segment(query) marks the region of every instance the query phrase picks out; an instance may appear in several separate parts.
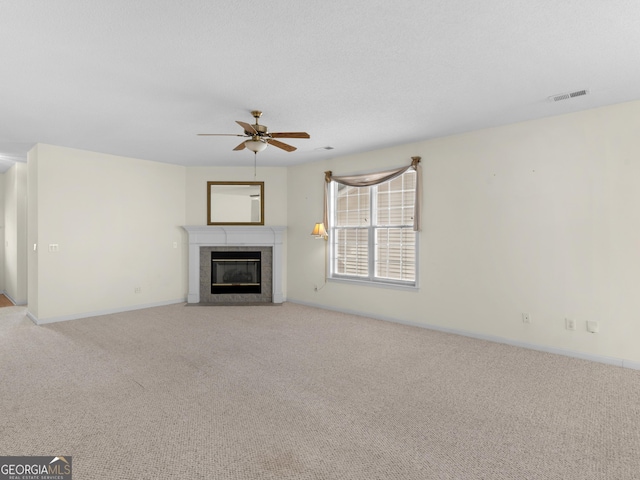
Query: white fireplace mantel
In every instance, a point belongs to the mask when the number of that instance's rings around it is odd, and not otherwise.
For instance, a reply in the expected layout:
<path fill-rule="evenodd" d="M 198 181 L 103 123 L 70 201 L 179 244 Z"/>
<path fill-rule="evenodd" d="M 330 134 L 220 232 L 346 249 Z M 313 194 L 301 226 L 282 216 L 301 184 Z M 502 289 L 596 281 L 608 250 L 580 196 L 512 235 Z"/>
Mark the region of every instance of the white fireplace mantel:
<path fill-rule="evenodd" d="M 272 281 L 273 291 L 273 303 L 282 303 L 284 299 L 282 284 L 283 256 L 282 237 L 286 227 L 282 226 L 182 226 L 187 231 L 189 240 L 188 269 L 188 303 L 200 303 L 200 247 L 221 246 L 251 246 L 272 247 L 273 263 L 273 277 Z"/>

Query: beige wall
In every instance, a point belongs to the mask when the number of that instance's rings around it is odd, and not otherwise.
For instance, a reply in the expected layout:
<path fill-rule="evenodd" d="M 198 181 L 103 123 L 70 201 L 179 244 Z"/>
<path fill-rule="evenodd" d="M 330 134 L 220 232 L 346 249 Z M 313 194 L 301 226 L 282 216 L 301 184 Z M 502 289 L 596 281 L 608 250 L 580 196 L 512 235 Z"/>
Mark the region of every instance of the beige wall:
<path fill-rule="evenodd" d="M 4 174 L 4 270 L 4 291 L 17 305 L 23 305 L 27 303 L 27 252 L 26 248 L 27 242 L 27 165 L 23 163 L 17 163 Z"/>
<path fill-rule="evenodd" d="M 34 166 L 38 194 L 32 196 L 37 206 L 37 243 L 37 284 L 30 289 L 29 299 L 37 308 L 37 318 L 41 322 L 157 304 L 182 301 L 186 296 L 186 265 L 183 226 L 185 222 L 185 167 L 39 144 L 37 148 L 37 162 Z M 58 252 L 50 251 L 50 245 L 58 245 Z"/>
<path fill-rule="evenodd" d="M 636 318 L 640 308 L 640 193 L 640 136 L 640 101 L 518 124 L 293 167 L 288 171 L 289 237 L 289 300 L 359 312 L 401 321 L 445 328 L 585 354 L 640 362 L 640 323 Z M 423 228 L 419 241 L 420 287 L 416 292 L 330 282 L 316 293 L 313 286 L 323 284 L 324 244 L 308 236 L 314 223 L 322 218 L 323 171 L 331 170 L 338 175 L 407 165 L 413 155 L 422 156 L 424 185 Z M 600 334 L 585 331 L 588 319 L 600 322 Z M 576 319 L 578 331 L 566 331 L 564 317 Z M 533 324 L 522 323 L 521 313 L 531 313 Z"/>
<path fill-rule="evenodd" d="M 206 181 L 265 181 L 265 225 L 287 225 L 287 172 L 285 168 L 258 168 L 255 178 L 253 168 L 189 168 L 49 145 L 39 144 L 29 153 L 29 239 L 25 244 L 38 244 L 37 250 L 29 249 L 29 313 L 41 323 L 165 303 L 184 301 L 187 289 L 187 238 L 182 225 L 206 225 Z M 50 245 L 58 245 L 58 252 L 50 252 Z M 286 293 L 286 272 L 284 282 Z"/>
<path fill-rule="evenodd" d="M 39 318 L 38 297 L 38 257 L 39 253 L 35 248 L 38 244 L 38 157 L 39 145 L 35 145 L 28 153 L 27 160 L 27 174 L 28 178 L 27 201 L 27 250 L 28 254 L 27 269 L 28 267 L 27 282 L 28 310 L 33 319 Z"/>
<path fill-rule="evenodd" d="M 187 208 L 186 219 L 188 225 L 207 225 L 207 181 L 264 181 L 265 209 L 265 225 L 274 226 L 287 226 L 287 169 L 283 167 L 262 167 L 258 166 L 254 174 L 254 167 L 191 167 L 186 169 L 186 204 Z"/>
<path fill-rule="evenodd" d="M 5 217 L 5 175 L 3 172 L 0 176 L 0 293 L 5 291 Z"/>

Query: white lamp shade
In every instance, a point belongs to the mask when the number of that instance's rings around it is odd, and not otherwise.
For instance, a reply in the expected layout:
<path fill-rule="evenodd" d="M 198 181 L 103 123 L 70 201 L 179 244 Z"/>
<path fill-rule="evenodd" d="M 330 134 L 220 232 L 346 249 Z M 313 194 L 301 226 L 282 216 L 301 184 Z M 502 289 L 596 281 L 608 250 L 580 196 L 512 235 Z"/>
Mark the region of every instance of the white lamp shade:
<path fill-rule="evenodd" d="M 259 140 L 248 140 L 244 142 L 246 148 L 256 153 L 263 151 L 267 146 L 268 145 L 264 142 Z"/>

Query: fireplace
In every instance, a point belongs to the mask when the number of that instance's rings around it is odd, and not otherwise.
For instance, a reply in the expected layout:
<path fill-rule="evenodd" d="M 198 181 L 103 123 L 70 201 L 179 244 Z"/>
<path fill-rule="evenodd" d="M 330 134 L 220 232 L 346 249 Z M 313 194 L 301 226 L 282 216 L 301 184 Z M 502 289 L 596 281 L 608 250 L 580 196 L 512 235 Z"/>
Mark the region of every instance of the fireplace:
<path fill-rule="evenodd" d="M 286 227 L 274 226 L 183 226 L 189 235 L 188 303 L 192 304 L 259 303 L 280 303 L 284 302 L 283 281 L 283 269 L 284 265 L 283 242 Z M 244 255 L 239 259 L 246 258 L 247 252 L 260 252 L 260 288 L 259 293 L 212 293 L 213 275 L 212 277 L 213 258 L 218 258 L 221 251 Z M 240 275 L 237 278 L 225 283 L 257 283 L 246 281 L 240 281 Z"/>
<path fill-rule="evenodd" d="M 211 304 L 237 303 L 248 302 L 253 303 L 273 301 L 272 290 L 272 247 L 218 246 L 204 246 L 199 248 L 200 256 L 200 303 Z"/>
<path fill-rule="evenodd" d="M 224 294 L 261 293 L 261 251 L 211 251 L 211 294 Z"/>

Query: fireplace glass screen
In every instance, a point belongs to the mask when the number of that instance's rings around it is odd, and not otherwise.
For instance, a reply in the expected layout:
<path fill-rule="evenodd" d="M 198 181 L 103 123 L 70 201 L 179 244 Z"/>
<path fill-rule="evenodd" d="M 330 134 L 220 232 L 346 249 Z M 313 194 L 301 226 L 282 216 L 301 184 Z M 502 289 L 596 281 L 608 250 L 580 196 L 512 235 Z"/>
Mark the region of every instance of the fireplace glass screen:
<path fill-rule="evenodd" d="M 212 265 L 211 272 L 211 294 L 217 294 L 242 293 L 261 293 L 261 252 L 232 251 L 228 252 L 213 251 L 211 254 Z"/>

